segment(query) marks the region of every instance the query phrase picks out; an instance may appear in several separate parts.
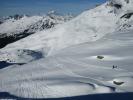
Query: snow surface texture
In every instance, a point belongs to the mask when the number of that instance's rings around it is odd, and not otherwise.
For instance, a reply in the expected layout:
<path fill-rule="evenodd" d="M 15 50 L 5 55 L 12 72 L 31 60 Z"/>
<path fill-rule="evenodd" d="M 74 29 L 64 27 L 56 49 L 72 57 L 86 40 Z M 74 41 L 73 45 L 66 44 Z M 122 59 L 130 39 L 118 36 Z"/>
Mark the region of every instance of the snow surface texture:
<path fill-rule="evenodd" d="M 97 93 L 101 93 L 124 92 L 133 92 L 133 67 L 132 69 L 133 62 L 133 58 L 132 54 L 133 48 L 132 46 L 133 42 L 132 38 L 133 34 L 133 30 L 129 32 L 123 32 L 113 33 L 102 38 L 95 42 L 82 44 L 64 49 L 52 56 L 47 57 L 47 58 L 35 61 L 31 63 L 26 64 L 22 66 L 14 65 L 0 70 L 0 84 L 0 92 L 8 92 L 14 95 L 21 96 L 21 97 L 40 98 L 54 98 L 72 96 L 83 95 Z M 98 59 L 97 56 L 101 55 L 105 57 L 102 59 Z M 119 67 L 114 69 L 113 69 L 112 65 L 116 65 Z M 118 84 L 122 82 L 124 84 L 118 85 L 113 83 L 115 82 L 118 83 Z"/>
<path fill-rule="evenodd" d="M 15 59 L 16 63 L 21 61 L 21 57 L 16 57 L 16 53 L 20 55 L 25 48 L 26 52 L 22 54 L 23 58 L 27 60 L 27 64 L 19 66 L 20 65 L 14 65 L 4 68 L 0 70 L 0 88 L 0 92 L 8 92 L 14 95 L 22 97 L 31 98 L 54 98 L 75 96 L 99 93 L 104 93 L 127 92 L 133 92 L 133 67 L 132 69 L 133 61 L 133 25 L 133 16 L 124 17 L 125 15 L 131 13 L 126 11 L 133 10 L 133 6 L 127 7 L 129 5 L 133 5 L 133 2 L 130 0 L 128 4 L 126 0 L 113 0 L 89 11 L 86 11 L 80 15 L 76 18 L 64 24 L 58 26 L 50 30 L 46 31 L 42 31 L 11 44 L 4 48 L 0 50 L 1 55 L 3 53 L 4 57 L 11 58 L 6 56 L 7 52 Z M 114 6 L 109 2 L 113 2 L 113 4 L 121 4 L 123 8 L 116 8 L 116 5 Z M 41 53 L 41 57 L 42 59 L 31 56 L 38 53 Z M 100 55 L 103 58 L 99 59 Z M 27 51 L 28 53 L 29 56 L 27 56 Z M 19 52 L 16 50 L 20 50 Z M 127 24 L 127 26 L 124 25 Z"/>

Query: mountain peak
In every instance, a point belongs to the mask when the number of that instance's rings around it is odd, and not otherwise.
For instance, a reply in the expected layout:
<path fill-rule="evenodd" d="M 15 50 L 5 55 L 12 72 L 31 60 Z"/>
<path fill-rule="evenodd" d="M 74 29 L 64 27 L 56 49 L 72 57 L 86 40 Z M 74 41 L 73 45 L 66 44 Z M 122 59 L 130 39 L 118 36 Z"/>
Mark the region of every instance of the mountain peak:
<path fill-rule="evenodd" d="M 132 13 L 133 11 L 133 0 L 108 0 L 110 1 L 106 4 L 109 6 L 114 9 L 115 14 L 121 14 L 128 13 Z"/>
<path fill-rule="evenodd" d="M 110 0 L 111 2 L 118 3 L 127 3 L 127 4 L 131 2 L 131 0 Z"/>
<path fill-rule="evenodd" d="M 133 1 L 131 0 L 109 0 L 109 3 L 113 6 L 117 7 L 118 5 L 122 7 L 120 8 L 129 8 L 129 6 L 131 10 L 131 6 L 133 9 L 132 5 L 133 7 Z M 119 7 L 118 6 L 118 8 L 119 8 Z"/>

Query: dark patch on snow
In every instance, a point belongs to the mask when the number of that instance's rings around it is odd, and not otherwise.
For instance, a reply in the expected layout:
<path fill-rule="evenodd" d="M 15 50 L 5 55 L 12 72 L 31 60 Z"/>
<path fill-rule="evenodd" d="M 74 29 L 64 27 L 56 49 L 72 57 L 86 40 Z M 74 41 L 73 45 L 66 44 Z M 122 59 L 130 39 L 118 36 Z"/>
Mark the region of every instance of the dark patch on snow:
<path fill-rule="evenodd" d="M 1 24 L 4 22 L 0 21 L 0 25 Z"/>
<path fill-rule="evenodd" d="M 105 57 L 103 56 L 97 56 L 98 59 L 103 59 Z"/>
<path fill-rule="evenodd" d="M 0 99 L 18 99 L 18 97 L 10 94 L 11 93 L 5 92 L 0 92 Z"/>
<path fill-rule="evenodd" d="M 118 9 L 122 8 L 122 5 L 120 4 L 114 4 L 113 6 L 117 8 Z"/>
<path fill-rule="evenodd" d="M 5 61 L 0 61 L 0 69 L 7 67 L 11 65 L 13 64 L 8 63 Z"/>
<path fill-rule="evenodd" d="M 22 33 L 8 36 L 7 37 L 6 33 L 2 35 L 0 35 L 0 48 L 2 48 L 6 46 L 6 45 L 17 41 L 18 40 L 19 40 L 28 36 L 31 34 L 34 34 L 32 33 L 25 33 L 25 31 L 23 32 Z"/>
<path fill-rule="evenodd" d="M 108 4 L 108 6 L 111 6 L 117 8 L 117 9 L 121 9 L 122 7 L 122 5 L 114 2 L 112 1 L 111 0 Z"/>
<path fill-rule="evenodd" d="M 21 54 L 17 56 L 20 56 L 24 54 L 31 56 L 35 59 L 33 60 L 38 59 L 40 59 L 44 57 L 42 53 L 38 51 L 36 51 L 24 49 L 25 50 L 17 50 L 22 53 Z"/>
<path fill-rule="evenodd" d="M 117 85 L 121 85 L 125 83 L 123 82 L 119 82 L 113 81 L 113 83 Z"/>
<path fill-rule="evenodd" d="M 112 69 L 117 69 L 119 67 L 114 65 L 113 64 Z"/>
<path fill-rule="evenodd" d="M 2 69 L 8 67 L 12 65 L 24 65 L 26 63 L 9 63 L 5 61 L 0 61 L 0 69 Z"/>
<path fill-rule="evenodd" d="M 125 18 L 130 19 L 133 14 L 133 12 L 131 13 L 127 13 L 120 17 L 121 18 Z"/>

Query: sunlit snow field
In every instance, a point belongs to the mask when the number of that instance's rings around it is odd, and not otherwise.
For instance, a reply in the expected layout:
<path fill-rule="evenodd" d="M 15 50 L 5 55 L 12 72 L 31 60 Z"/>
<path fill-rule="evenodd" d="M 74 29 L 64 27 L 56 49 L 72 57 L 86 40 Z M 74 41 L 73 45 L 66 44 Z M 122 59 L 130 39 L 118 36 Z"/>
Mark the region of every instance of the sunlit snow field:
<path fill-rule="evenodd" d="M 0 60 L 7 60 L 8 58 L 7 64 L 14 64 L 0 69 L 0 95 L 4 95 L 8 97 L 15 98 L 48 98 L 62 98 L 68 100 L 73 98 L 63 98 L 65 97 L 74 97 L 73 99 L 90 98 L 94 98 L 94 100 L 100 97 L 100 98 L 104 100 L 106 97 L 114 99 L 114 96 L 123 99 L 127 97 L 132 97 L 133 87 L 133 28 L 133 15 L 129 19 L 120 17 L 126 14 L 129 14 L 128 10 L 133 10 L 133 1 L 130 0 L 129 4 L 124 0 L 120 0 L 120 2 L 116 0 L 112 0 L 113 4 L 117 3 L 122 5 L 124 7 L 122 9 L 118 9 L 113 6 L 109 6 L 110 2 L 107 2 L 102 5 L 95 8 L 91 10 L 83 12 L 82 14 L 71 20 L 65 23 L 48 30 L 44 30 L 31 35 L 25 38 L 8 45 L 0 50 L 1 55 Z M 118 93 L 127 93 L 125 94 L 116 94 Z M 101 97 L 104 93 L 105 96 L 105 97 Z M 75 98 L 74 96 L 82 96 Z M 105 94 L 106 93 L 114 93 L 112 94 Z"/>

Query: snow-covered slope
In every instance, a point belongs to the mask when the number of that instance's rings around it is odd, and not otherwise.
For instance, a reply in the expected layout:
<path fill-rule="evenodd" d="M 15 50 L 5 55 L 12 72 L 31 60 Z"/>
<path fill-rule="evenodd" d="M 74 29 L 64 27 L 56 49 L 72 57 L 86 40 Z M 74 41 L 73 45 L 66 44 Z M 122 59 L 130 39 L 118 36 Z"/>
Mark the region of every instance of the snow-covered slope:
<path fill-rule="evenodd" d="M 128 30 L 133 29 L 133 17 L 131 13 L 132 9 L 132 1 L 129 3 L 125 3 L 125 1 L 117 2 L 118 1 L 109 1 L 100 6 L 95 8 L 88 11 L 83 12 L 82 14 L 72 20 L 49 30 L 42 31 L 25 38 L 21 40 L 11 44 L 0 50 L 1 52 L 5 52 L 9 51 L 11 53 L 12 50 L 15 51 L 18 49 L 22 50 L 23 49 L 36 50 L 40 52 L 44 53 L 44 55 L 50 55 L 56 51 L 57 51 L 66 47 L 86 42 L 90 42 L 95 41 L 99 39 L 105 35 L 112 32 L 117 31 Z M 118 5 L 122 5 L 123 6 L 121 8 L 117 8 L 116 4 Z M 3 58 L 1 55 L 1 59 Z M 34 24 L 37 25 L 38 27 L 38 24 Z"/>
<path fill-rule="evenodd" d="M 133 30 L 128 32 L 116 32 L 109 35 L 105 36 L 97 41 L 90 43 L 86 43 L 71 47 L 65 49 L 60 51 L 56 54 L 40 60 L 21 66 L 14 65 L 4 69 L 0 70 L 0 84 L 0 92 L 8 92 L 13 95 L 28 98 L 54 98 L 74 96 L 80 95 L 84 95 L 98 93 L 104 93 L 127 92 L 133 92 L 133 67 L 132 69 L 133 61 L 133 39 L 132 41 L 133 34 Z M 96 56 L 103 56 L 103 59 L 100 59 Z M 113 69 L 113 65 L 118 67 Z"/>
<path fill-rule="evenodd" d="M 7 50 L 12 49 L 24 49 L 22 48 L 34 50 L 38 49 L 42 49 L 42 48 L 50 50 L 53 52 L 53 51 L 57 50 L 73 45 L 90 41 L 94 41 L 100 38 L 106 34 L 109 33 L 113 32 L 117 30 L 123 30 L 125 27 L 124 28 L 120 26 L 124 26 L 126 24 L 131 22 L 133 18 L 133 16 L 130 16 L 132 17 L 128 19 L 126 18 L 120 18 L 124 15 L 128 13 L 126 12 L 130 10 L 128 9 L 130 8 L 126 7 L 130 5 L 128 3 L 123 9 L 125 10 L 121 10 L 110 4 L 112 3 L 108 2 L 94 9 L 92 9 L 88 11 L 83 12 L 83 13 L 74 19 L 62 25 L 60 25 L 57 27 L 47 31 L 42 31 L 32 35 L 17 42 L 7 46 L 4 50 L 7 49 Z M 133 26 L 131 25 L 130 26 L 131 29 Z M 118 12 L 119 10 L 119 13 L 116 13 L 116 11 Z M 126 29 L 129 28 L 128 26 Z M 132 3 L 133 2 L 129 3 L 132 4 Z M 132 10 L 132 8 L 129 9 Z M 118 3 L 119 5 L 119 2 Z"/>
<path fill-rule="evenodd" d="M 8 44 L 13 42 L 30 35 L 36 32 L 43 30 L 49 29 L 53 27 L 58 24 L 61 24 L 71 19 L 73 17 L 71 16 L 63 16 L 57 15 L 53 12 L 54 13 L 48 13 L 47 15 L 41 16 L 30 16 L 32 17 L 24 16 L 19 18 L 17 17 L 10 17 L 0 25 L 0 47 L 3 47 Z"/>
<path fill-rule="evenodd" d="M 132 12 L 133 8 L 133 4 L 132 0 L 111 0 L 98 7 L 82 13 L 82 14 L 70 21 L 46 31 L 37 32 L 37 33 L 11 44 L 0 50 L 1 57 L 0 59 L 7 58 L 14 60 L 15 63 L 28 63 L 23 65 L 15 65 L 4 68 L 0 70 L 0 88 L 0 92 L 8 92 L 14 95 L 29 98 L 55 98 L 82 95 L 100 93 L 130 92 L 133 92 L 133 67 L 132 69 L 133 61 L 133 25 L 133 16 Z M 37 58 L 36 55 L 41 54 L 41 57 Z M 17 55 L 21 55 L 20 57 Z M 25 52 L 22 51 L 25 50 Z"/>

